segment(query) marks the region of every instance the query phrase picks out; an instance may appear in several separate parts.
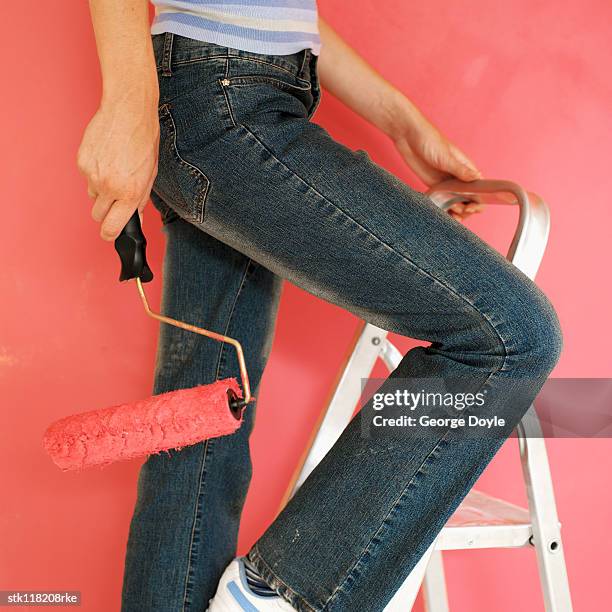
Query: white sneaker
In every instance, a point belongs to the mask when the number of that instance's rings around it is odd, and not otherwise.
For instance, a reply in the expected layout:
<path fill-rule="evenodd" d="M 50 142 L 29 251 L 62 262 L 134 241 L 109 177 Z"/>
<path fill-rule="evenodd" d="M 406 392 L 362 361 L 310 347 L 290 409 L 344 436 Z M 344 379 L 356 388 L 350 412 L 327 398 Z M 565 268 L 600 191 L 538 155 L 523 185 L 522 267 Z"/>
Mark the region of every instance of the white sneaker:
<path fill-rule="evenodd" d="M 209 602 L 208 612 L 294 612 L 294 608 L 289 603 L 279 596 L 271 596 L 267 597 L 258 595 L 251 590 L 247 582 L 243 558 L 237 558 L 232 561 L 221 576 L 215 595 Z"/>

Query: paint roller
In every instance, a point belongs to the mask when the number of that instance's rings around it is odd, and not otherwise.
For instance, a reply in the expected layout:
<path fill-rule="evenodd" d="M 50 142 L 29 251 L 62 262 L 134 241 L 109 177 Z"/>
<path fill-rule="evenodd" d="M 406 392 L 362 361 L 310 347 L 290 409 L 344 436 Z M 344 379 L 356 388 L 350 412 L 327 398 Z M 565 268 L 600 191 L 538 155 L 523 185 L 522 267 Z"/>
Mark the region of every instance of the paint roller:
<path fill-rule="evenodd" d="M 120 281 L 134 279 L 146 314 L 161 322 L 232 345 L 236 351 L 242 385 L 242 391 L 235 377 L 219 380 L 211 384 L 173 391 L 134 402 L 72 415 L 60 419 L 50 425 L 43 436 L 43 446 L 56 465 L 64 471 L 72 470 L 150 455 L 195 444 L 207 439 L 231 434 L 241 426 L 244 409 L 252 399 L 242 347 L 237 340 L 157 313 L 150 309 L 143 286 L 154 278 L 146 260 L 146 240 L 142 231 L 139 215 L 136 211 L 114 243 L 121 260 Z"/>

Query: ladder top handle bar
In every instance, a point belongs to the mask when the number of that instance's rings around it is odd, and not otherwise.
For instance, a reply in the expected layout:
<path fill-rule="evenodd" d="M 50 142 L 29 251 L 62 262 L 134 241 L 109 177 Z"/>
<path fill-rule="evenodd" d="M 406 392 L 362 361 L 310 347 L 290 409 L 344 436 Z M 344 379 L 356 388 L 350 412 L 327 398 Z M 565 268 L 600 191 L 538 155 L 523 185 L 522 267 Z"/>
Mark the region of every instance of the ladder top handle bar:
<path fill-rule="evenodd" d="M 527 191 L 513 181 L 485 179 L 466 182 L 455 179 L 449 179 L 433 185 L 425 194 L 439 207 L 444 210 L 459 202 L 472 202 L 490 204 L 515 205 L 519 206 L 519 217 L 517 227 L 507 255 L 507 258 L 533 280 L 544 253 L 549 235 L 550 217 L 548 206 L 538 195 Z"/>
<path fill-rule="evenodd" d="M 456 179 L 449 179 L 433 185 L 426 194 L 442 208 L 447 208 L 458 202 L 485 202 L 489 204 L 496 204 L 517 205 L 522 209 L 528 209 L 530 205 L 528 193 L 518 184 L 507 180 L 498 180 L 484 179 L 467 182 Z"/>

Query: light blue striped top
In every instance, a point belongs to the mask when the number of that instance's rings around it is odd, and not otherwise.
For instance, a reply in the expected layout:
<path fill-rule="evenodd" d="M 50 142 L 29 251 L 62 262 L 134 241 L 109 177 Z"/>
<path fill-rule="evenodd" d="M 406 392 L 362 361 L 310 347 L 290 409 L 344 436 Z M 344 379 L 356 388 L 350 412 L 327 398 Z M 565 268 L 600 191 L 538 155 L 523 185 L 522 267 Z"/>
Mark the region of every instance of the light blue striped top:
<path fill-rule="evenodd" d="M 320 39 L 318 29 L 316 0 L 151 0 L 155 7 L 155 17 L 150 31 L 154 34 L 169 32 L 199 40 L 257 53 L 276 55 L 292 54 L 307 48 L 318 55 L 320 51 Z"/>

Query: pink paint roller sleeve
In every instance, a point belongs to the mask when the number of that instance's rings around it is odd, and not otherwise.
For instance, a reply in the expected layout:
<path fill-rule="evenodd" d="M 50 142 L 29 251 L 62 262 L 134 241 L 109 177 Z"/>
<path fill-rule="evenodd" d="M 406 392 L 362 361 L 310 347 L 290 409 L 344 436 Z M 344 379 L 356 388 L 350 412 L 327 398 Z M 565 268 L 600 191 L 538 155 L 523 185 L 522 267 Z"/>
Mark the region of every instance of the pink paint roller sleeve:
<path fill-rule="evenodd" d="M 57 466 L 66 471 L 140 457 L 174 448 L 179 449 L 210 438 L 231 434 L 237 430 L 242 421 L 242 413 L 231 412 L 228 391 L 241 399 L 242 395 L 238 382 L 232 377 L 210 384 L 188 389 L 173 391 L 129 404 L 120 405 L 65 417 L 51 424 L 44 434 L 43 443 L 45 449 Z"/>

